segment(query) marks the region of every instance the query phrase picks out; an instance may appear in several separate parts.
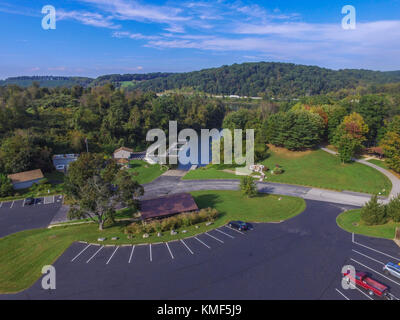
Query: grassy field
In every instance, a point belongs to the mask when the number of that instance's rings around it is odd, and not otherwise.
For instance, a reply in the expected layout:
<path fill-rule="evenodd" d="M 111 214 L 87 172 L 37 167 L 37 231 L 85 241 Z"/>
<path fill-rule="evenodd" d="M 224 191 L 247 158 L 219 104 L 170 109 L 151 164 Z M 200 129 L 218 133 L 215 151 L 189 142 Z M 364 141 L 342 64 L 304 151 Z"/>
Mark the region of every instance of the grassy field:
<path fill-rule="evenodd" d="M 186 228 L 187 233 L 182 233 L 180 229 L 177 236 L 171 236 L 169 232 L 160 237 L 153 234 L 147 239 L 143 239 L 141 234 L 128 240 L 124 232 L 124 227 L 131 222 L 120 222 L 107 226 L 105 230 L 99 232 L 96 224 L 69 225 L 48 229 L 39 229 L 20 232 L 0 239 L 0 293 L 18 292 L 31 286 L 41 275 L 41 268 L 45 265 L 50 265 L 75 241 L 85 241 L 96 243 L 99 237 L 105 237 L 109 239 L 102 244 L 134 244 L 146 242 L 161 242 L 188 237 L 222 225 L 231 220 L 237 219 L 254 222 L 274 222 L 290 218 L 304 211 L 306 202 L 302 199 L 284 196 L 280 197 L 275 195 L 262 195 L 249 199 L 237 191 L 201 191 L 192 193 L 200 208 L 215 207 L 221 214 L 212 226 L 206 226 L 204 222 L 197 227 L 193 226 Z M 110 237 L 120 237 L 118 241 L 111 241 Z"/>
<path fill-rule="evenodd" d="M 139 184 L 143 184 L 148 183 L 156 179 L 157 178 L 166 171 L 167 171 L 167 167 L 162 167 L 158 164 L 151 165 L 144 161 L 140 160 L 131 160 L 130 163 L 131 168 L 128 170 L 135 175 L 135 179 L 137 180 Z"/>
<path fill-rule="evenodd" d="M 390 239 L 394 239 L 396 227 L 400 227 L 400 223 L 390 222 L 382 225 L 370 226 L 365 225 L 361 220 L 360 215 L 362 210 L 359 209 L 344 212 L 337 217 L 337 224 L 343 229 L 349 232 L 373 237 Z"/>
<path fill-rule="evenodd" d="M 266 181 L 293 184 L 336 190 L 340 191 L 344 190 L 376 194 L 380 192 L 384 195 L 388 195 L 392 187 L 390 180 L 378 171 L 374 169 L 359 163 L 342 164 L 337 157 L 321 150 L 300 152 L 293 152 L 278 148 L 271 148 L 270 156 L 261 163 L 272 170 L 277 163 L 283 168 L 284 173 L 280 175 L 272 175 L 269 171 L 266 176 Z M 183 179 L 218 179 L 225 178 L 240 179 L 240 177 L 235 175 L 212 169 L 190 171 Z"/>

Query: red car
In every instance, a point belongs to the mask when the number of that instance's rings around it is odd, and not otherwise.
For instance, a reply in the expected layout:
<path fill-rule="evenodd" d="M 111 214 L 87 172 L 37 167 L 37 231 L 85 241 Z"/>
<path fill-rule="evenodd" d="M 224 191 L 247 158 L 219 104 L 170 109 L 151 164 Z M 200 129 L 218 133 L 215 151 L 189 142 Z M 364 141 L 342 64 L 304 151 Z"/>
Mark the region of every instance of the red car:
<path fill-rule="evenodd" d="M 392 300 L 392 296 L 390 295 L 388 287 L 382 284 L 377 281 L 372 279 L 364 272 L 356 272 L 354 279 L 350 274 L 350 272 L 347 272 L 342 275 L 348 279 L 348 283 L 352 282 L 356 284 L 356 286 L 360 287 L 367 291 L 370 296 L 376 296 L 381 297 L 388 300 Z"/>

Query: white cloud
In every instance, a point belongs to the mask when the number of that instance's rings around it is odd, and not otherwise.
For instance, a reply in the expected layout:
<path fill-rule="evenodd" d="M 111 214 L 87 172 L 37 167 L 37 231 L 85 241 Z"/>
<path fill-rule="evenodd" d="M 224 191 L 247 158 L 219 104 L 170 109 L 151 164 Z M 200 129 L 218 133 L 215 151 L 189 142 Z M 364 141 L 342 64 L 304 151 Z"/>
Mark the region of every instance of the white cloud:
<path fill-rule="evenodd" d="M 147 36 L 140 33 L 133 33 L 125 31 L 117 31 L 113 33 L 112 36 L 116 38 L 128 38 L 136 40 L 141 40 L 145 39 L 146 40 L 152 40 L 161 38 L 158 36 Z"/>
<path fill-rule="evenodd" d="M 65 11 L 61 9 L 57 11 L 57 19 L 62 20 L 71 19 L 87 25 L 98 27 L 108 28 L 113 29 L 117 29 L 121 27 L 120 25 L 117 25 L 112 21 L 112 17 L 108 16 L 103 16 L 102 14 L 90 12 L 80 11 Z"/>

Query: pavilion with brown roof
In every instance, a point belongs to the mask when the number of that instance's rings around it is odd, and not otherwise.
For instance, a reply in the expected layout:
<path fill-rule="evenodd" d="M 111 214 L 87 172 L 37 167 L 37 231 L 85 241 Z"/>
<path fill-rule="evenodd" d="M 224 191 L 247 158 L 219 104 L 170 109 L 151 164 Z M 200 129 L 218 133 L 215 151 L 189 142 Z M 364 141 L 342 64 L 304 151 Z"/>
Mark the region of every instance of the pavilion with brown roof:
<path fill-rule="evenodd" d="M 158 219 L 165 218 L 174 215 L 186 212 L 191 212 L 198 211 L 199 209 L 193 198 L 191 194 L 187 193 L 179 193 L 167 196 L 161 197 L 155 199 L 143 200 L 140 204 L 141 208 L 140 210 L 141 216 L 143 220 Z"/>

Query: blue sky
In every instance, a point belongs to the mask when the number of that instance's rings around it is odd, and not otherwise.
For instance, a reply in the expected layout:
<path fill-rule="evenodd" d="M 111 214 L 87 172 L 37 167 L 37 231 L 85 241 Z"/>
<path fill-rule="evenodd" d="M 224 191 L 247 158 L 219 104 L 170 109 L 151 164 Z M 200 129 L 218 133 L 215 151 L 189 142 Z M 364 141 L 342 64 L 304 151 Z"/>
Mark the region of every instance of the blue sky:
<path fill-rule="evenodd" d="M 189 71 L 235 63 L 262 61 L 279 61 L 321 66 L 335 69 L 350 68 L 360 68 L 378 70 L 400 70 L 400 0 L 386 1 L 338 1 L 334 0 L 324 1 L 305 0 L 301 1 L 280 0 L 256 1 L 239 0 L 235 1 L 212 0 L 196 1 L 74 0 L 67 1 L 51 0 L 1 0 L 0 5 L 0 78 L 23 75 L 72 75 L 93 77 L 104 74 L 119 73 L 178 72 Z M 41 26 L 43 15 L 41 11 L 44 5 L 53 5 L 57 12 L 56 30 L 43 30 Z M 341 10 L 344 5 L 353 5 L 356 9 L 356 30 L 343 30 L 341 23 L 343 16 Z"/>

